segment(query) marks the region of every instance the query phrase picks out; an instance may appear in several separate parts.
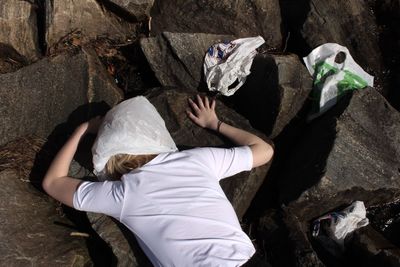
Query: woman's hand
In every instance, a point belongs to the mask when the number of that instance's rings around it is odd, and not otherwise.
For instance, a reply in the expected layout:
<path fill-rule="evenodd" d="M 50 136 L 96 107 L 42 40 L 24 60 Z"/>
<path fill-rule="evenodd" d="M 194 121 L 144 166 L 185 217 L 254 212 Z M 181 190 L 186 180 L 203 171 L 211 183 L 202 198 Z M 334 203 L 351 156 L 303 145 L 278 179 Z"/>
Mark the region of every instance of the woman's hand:
<path fill-rule="evenodd" d="M 216 114 L 215 110 L 216 102 L 214 98 L 210 103 L 207 96 L 204 97 L 204 101 L 198 94 L 196 97 L 197 103 L 192 100 L 193 99 L 188 99 L 191 110 L 186 110 L 188 116 L 193 122 L 201 127 L 210 129 L 217 130 L 219 120 Z"/>

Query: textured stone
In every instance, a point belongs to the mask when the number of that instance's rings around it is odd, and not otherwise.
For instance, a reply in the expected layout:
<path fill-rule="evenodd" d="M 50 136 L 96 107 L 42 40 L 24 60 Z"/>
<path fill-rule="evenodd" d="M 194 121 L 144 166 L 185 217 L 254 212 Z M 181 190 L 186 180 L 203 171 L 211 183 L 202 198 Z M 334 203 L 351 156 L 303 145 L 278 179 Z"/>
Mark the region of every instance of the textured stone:
<path fill-rule="evenodd" d="M 106 37 L 121 41 L 134 37 L 136 25 L 122 20 L 106 10 L 99 4 L 99 1 L 93 0 L 68 1 L 58 0 L 46 0 L 46 39 L 48 47 L 51 47 L 57 43 L 62 38 L 74 31 L 80 31 L 82 35 L 92 39 L 99 37 Z"/>
<path fill-rule="evenodd" d="M 122 93 L 114 84 L 95 55 L 93 51 L 86 50 L 74 55 L 65 54 L 43 60 L 12 73 L 0 75 L 0 137 L 0 144 L 3 144 L 15 138 L 30 134 L 34 134 L 40 137 L 47 137 L 54 129 L 58 125 L 67 121 L 68 116 L 79 107 L 89 103 L 105 101 L 110 107 L 122 100 Z M 79 114 L 81 120 L 87 118 L 89 110 Z"/>
<path fill-rule="evenodd" d="M 288 152 L 288 156 L 279 174 L 279 187 L 280 201 L 288 204 L 291 211 L 304 221 L 308 221 L 342 205 L 348 205 L 355 200 L 364 201 L 367 206 L 384 202 L 393 201 L 399 192 L 400 180 L 400 115 L 374 88 L 367 88 L 355 92 L 353 96 L 348 95 L 326 114 L 311 123 L 297 140 L 297 144 Z"/>
<path fill-rule="evenodd" d="M 34 5 L 26 1 L 2 0 L 0 7 L 0 44 L 5 45 L 13 49 L 20 55 L 26 58 L 27 61 L 32 61 L 37 60 L 40 54 L 38 43 L 37 17 Z M 0 55 L 5 51 L 0 48 Z"/>
<path fill-rule="evenodd" d="M 281 34 L 281 20 L 279 2 L 278 0 L 245 0 L 235 1 L 223 0 L 219 1 L 205 0 L 169 1 L 163 1 L 157 0 L 152 11 L 152 32 L 156 34 L 164 31 L 177 32 L 188 32 L 195 33 L 197 32 L 219 34 L 227 34 L 239 37 L 245 37 L 261 35 L 265 39 L 267 46 L 277 48 L 281 46 L 282 39 Z"/>
<path fill-rule="evenodd" d="M 219 35 L 199 33 L 175 33 L 165 32 L 155 37 L 141 39 L 140 44 L 150 66 L 162 86 L 180 86 L 192 90 L 196 90 L 200 85 L 203 75 L 203 62 L 206 51 L 212 44 L 228 40 L 235 39 L 231 36 L 225 35 Z"/>
<path fill-rule="evenodd" d="M 150 17 L 150 10 L 153 5 L 154 1 L 155 0 L 109 0 L 109 1 L 130 13 L 132 15 L 138 20 L 143 20 L 149 17 Z"/>
<path fill-rule="evenodd" d="M 149 94 L 149 101 L 155 106 L 163 118 L 170 133 L 178 147 L 183 148 L 210 146 L 225 146 L 230 145 L 227 140 L 216 134 L 195 125 L 187 116 L 185 112 L 188 105 L 187 99 L 194 95 L 178 89 L 174 90 L 158 89 Z M 239 218 L 241 218 L 249 206 L 255 194 L 265 178 L 269 165 L 266 165 L 252 170 L 251 172 L 243 172 L 232 177 L 221 181 L 221 185 L 226 195 L 231 202 Z M 219 117 L 223 119 L 227 123 L 254 133 L 266 140 L 265 135 L 253 129 L 245 118 L 223 105 L 221 102 L 217 101 L 217 112 Z"/>
<path fill-rule="evenodd" d="M 92 266 L 91 261 L 83 238 L 70 236 L 70 233 L 74 231 L 64 226 L 72 223 L 56 214 L 56 206 L 54 201 L 50 201 L 48 197 L 33 188 L 31 184 L 21 181 L 17 175 L 12 171 L 2 171 L 0 174 L 0 195 L 2 199 L 0 202 L 0 237 L 2 241 L 0 244 L 0 251 L 1 255 L 0 262 L 0 266 Z"/>

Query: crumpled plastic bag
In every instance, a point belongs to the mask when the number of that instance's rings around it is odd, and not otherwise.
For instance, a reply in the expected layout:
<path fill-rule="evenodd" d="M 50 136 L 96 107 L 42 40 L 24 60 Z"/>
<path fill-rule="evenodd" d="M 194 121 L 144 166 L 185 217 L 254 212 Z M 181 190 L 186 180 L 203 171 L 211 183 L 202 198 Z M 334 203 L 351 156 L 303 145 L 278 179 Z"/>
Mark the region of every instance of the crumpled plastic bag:
<path fill-rule="evenodd" d="M 365 226 L 369 224 L 369 220 L 366 217 L 366 210 L 363 201 L 354 201 L 351 205 L 339 212 L 332 212 L 321 217 L 315 220 L 313 223 L 312 236 L 319 236 L 321 221 L 328 220 L 329 222 L 329 226 L 326 230 L 330 238 L 343 247 L 345 237 L 350 233 L 357 229 Z"/>
<path fill-rule="evenodd" d="M 144 96 L 139 96 L 122 102 L 110 110 L 106 115 L 99 129 L 97 137 L 92 148 L 94 171 L 98 176 L 104 176 L 104 169 L 106 164 L 111 156 L 122 153 L 135 155 L 148 154 L 157 154 L 165 152 L 172 152 L 178 150 L 165 125 L 164 121 L 155 108 Z"/>
<path fill-rule="evenodd" d="M 266 41 L 260 36 L 256 37 L 253 37 L 237 39 L 229 42 L 215 44 L 209 48 L 205 56 L 204 65 L 204 72 L 207 85 L 210 91 L 217 91 L 226 96 L 231 96 L 243 85 L 247 77 L 250 73 L 250 69 L 254 58 L 257 53 L 256 49 Z"/>
<path fill-rule="evenodd" d="M 326 43 L 314 49 L 308 56 L 303 58 L 306 66 L 309 72 L 314 78 L 314 86 L 312 94 L 315 102 L 308 120 L 311 120 L 319 116 L 336 104 L 341 95 L 343 95 L 345 91 L 350 90 L 362 89 L 368 86 L 373 86 L 374 77 L 365 72 L 354 60 L 350 54 L 349 50 L 345 47 L 335 43 Z"/>

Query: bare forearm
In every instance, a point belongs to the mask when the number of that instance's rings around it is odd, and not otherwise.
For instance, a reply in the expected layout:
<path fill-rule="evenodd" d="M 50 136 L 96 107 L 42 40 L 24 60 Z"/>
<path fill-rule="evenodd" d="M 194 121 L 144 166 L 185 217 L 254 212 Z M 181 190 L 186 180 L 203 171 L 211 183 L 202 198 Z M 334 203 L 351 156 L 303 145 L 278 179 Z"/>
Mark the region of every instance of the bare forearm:
<path fill-rule="evenodd" d="M 219 133 L 230 139 L 234 143 L 237 145 L 246 145 L 250 147 L 253 153 L 253 168 L 264 164 L 271 160 L 273 154 L 273 150 L 272 146 L 259 137 L 247 131 L 237 128 L 226 123 L 221 123 L 218 129 L 214 129 L 219 131 Z"/>
<path fill-rule="evenodd" d="M 83 137 L 85 133 L 85 129 L 82 127 L 78 127 L 73 133 L 72 135 L 57 154 L 50 166 L 43 181 L 43 185 L 49 184 L 57 178 L 64 177 L 68 175 L 69 168 L 80 141 L 82 137 Z"/>

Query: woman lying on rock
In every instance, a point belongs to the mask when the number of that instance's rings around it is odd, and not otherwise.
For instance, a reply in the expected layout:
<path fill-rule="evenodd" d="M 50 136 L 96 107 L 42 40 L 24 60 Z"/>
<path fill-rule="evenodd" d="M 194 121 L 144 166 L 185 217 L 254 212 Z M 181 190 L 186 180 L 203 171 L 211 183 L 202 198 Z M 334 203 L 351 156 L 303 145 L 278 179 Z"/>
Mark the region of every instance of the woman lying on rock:
<path fill-rule="evenodd" d="M 129 100 L 123 102 L 112 109 L 106 116 L 102 124 L 99 118 L 93 119 L 79 126 L 54 159 L 43 181 L 43 187 L 50 196 L 75 209 L 101 213 L 114 217 L 128 227 L 135 235 L 139 244 L 151 261 L 154 266 L 225 266 L 241 266 L 254 254 L 255 249 L 250 239 L 242 230 L 233 208 L 219 185 L 219 180 L 267 163 L 271 160 L 273 153 L 272 147 L 260 138 L 246 131 L 234 127 L 219 120 L 215 111 L 215 99 L 210 103 L 207 97 L 203 99 L 197 95 L 197 101 L 189 100 L 190 109 L 186 114 L 198 126 L 216 131 L 233 141 L 238 146 L 229 149 L 205 147 L 181 151 L 177 151 L 174 144 L 167 150 L 165 143 L 157 144 L 159 131 L 151 131 L 151 124 L 141 119 L 133 125 L 137 131 L 132 135 L 125 135 L 140 147 L 134 156 L 122 151 L 103 151 L 103 156 L 109 153 L 109 161 L 103 162 L 94 156 L 95 169 L 101 170 L 110 176 L 121 176 L 118 180 L 98 182 L 84 181 L 68 177 L 68 170 L 79 143 L 85 134 L 99 132 L 93 150 L 94 154 L 98 153 L 95 147 L 101 147 L 105 140 L 119 142 L 116 137 L 102 139 L 105 133 L 116 132 L 113 128 L 124 127 L 117 118 L 110 121 L 110 114 L 118 114 L 114 111 L 129 105 Z M 150 106 L 159 115 L 145 97 L 140 97 L 135 100 Z M 137 143 L 135 133 L 143 142 Z M 134 119 L 138 116 L 130 114 Z"/>

